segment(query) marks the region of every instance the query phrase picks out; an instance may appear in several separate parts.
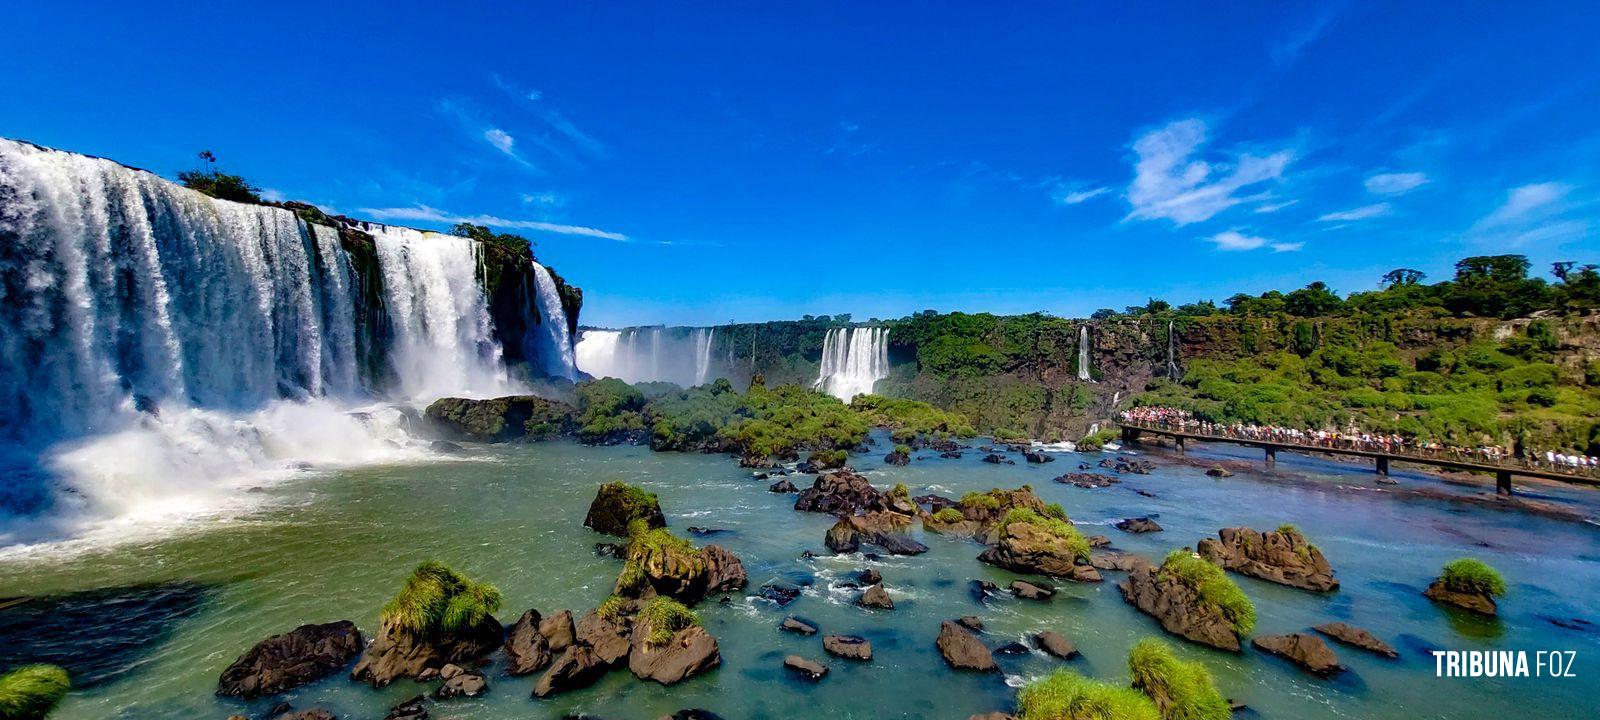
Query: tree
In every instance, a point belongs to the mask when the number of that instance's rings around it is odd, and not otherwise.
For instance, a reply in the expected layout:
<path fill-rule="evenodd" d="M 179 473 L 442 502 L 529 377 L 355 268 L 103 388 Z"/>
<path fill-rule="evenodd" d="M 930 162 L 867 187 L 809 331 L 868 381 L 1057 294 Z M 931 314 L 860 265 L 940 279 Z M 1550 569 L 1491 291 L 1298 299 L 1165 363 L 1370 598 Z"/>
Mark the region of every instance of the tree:
<path fill-rule="evenodd" d="M 1383 285 L 1388 288 L 1399 286 L 1411 286 L 1419 284 L 1426 276 L 1422 271 L 1406 268 L 1397 268 L 1385 274 L 1382 279 Z"/>
<path fill-rule="evenodd" d="M 462 222 L 456 225 L 451 229 L 450 234 L 461 237 L 467 237 L 485 243 L 498 245 L 506 248 L 515 253 L 525 253 L 531 257 L 531 250 L 534 244 L 531 240 L 519 235 L 506 233 L 496 233 L 486 226 Z"/>
<path fill-rule="evenodd" d="M 1328 314 L 1343 308 L 1343 300 L 1322 281 L 1314 281 L 1304 288 L 1289 293 L 1284 299 L 1284 309 L 1291 314 L 1304 317 L 1310 317 Z"/>
<path fill-rule="evenodd" d="M 1090 319 L 1095 320 L 1103 320 L 1118 316 L 1118 311 L 1108 308 L 1102 308 L 1095 311 L 1090 315 Z"/>
<path fill-rule="evenodd" d="M 216 168 L 216 157 L 210 150 L 204 150 L 197 155 L 206 165 L 205 170 L 187 170 L 178 172 L 178 180 L 191 190 L 197 191 L 214 198 L 253 204 L 261 204 L 259 189 L 248 182 L 243 177 L 222 172 Z"/>
<path fill-rule="evenodd" d="M 1455 264 L 1456 281 L 1462 283 L 1482 281 L 1486 280 L 1498 283 L 1510 283 L 1526 279 L 1530 264 L 1527 256 L 1516 254 L 1488 256 L 1475 256 L 1462 259 Z"/>

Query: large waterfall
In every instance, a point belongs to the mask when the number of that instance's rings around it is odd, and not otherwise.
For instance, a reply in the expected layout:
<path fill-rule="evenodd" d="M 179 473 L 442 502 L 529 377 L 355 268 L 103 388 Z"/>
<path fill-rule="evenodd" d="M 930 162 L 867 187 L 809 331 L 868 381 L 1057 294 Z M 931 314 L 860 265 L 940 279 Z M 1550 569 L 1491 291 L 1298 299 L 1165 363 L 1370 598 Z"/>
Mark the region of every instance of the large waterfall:
<path fill-rule="evenodd" d="M 404 435 L 402 413 L 372 404 L 383 398 L 423 402 L 445 394 L 487 395 L 511 390 L 482 285 L 480 245 L 468 239 L 367 223 L 347 230 L 366 244 L 365 256 L 345 245 L 344 229 L 305 222 L 288 209 L 219 201 L 114 162 L 0 139 L 0 395 L 0 546 L 57 531 L 64 515 L 105 518 L 186 515 L 223 507 L 229 484 L 254 483 L 291 469 L 384 461 L 423 453 Z M 544 319 L 544 327 L 566 333 L 565 315 Z"/>
<path fill-rule="evenodd" d="M 632 383 L 657 381 L 668 382 L 684 387 L 696 386 L 729 375 L 731 363 L 717 358 L 714 347 L 716 340 L 714 328 L 698 327 L 641 327 L 618 330 L 589 329 L 582 331 L 576 349 L 577 369 L 598 378 L 613 377 Z"/>
<path fill-rule="evenodd" d="M 819 377 L 815 384 L 817 389 L 847 401 L 860 394 L 872 394 L 876 382 L 887 377 L 889 372 L 887 349 L 888 329 L 881 327 L 863 327 L 859 328 L 834 328 L 825 335 Z"/>
<path fill-rule="evenodd" d="M 532 265 L 536 284 L 535 302 L 540 318 L 538 333 L 540 339 L 538 355 L 543 361 L 545 373 L 550 376 L 571 380 L 576 378 L 575 350 L 569 334 L 567 317 L 556 285 L 547 268 L 535 261 Z"/>
<path fill-rule="evenodd" d="M 1080 381 L 1091 381 L 1089 335 L 1088 324 L 1080 325 L 1080 332 L 1078 352 L 1078 365 L 1077 376 Z"/>

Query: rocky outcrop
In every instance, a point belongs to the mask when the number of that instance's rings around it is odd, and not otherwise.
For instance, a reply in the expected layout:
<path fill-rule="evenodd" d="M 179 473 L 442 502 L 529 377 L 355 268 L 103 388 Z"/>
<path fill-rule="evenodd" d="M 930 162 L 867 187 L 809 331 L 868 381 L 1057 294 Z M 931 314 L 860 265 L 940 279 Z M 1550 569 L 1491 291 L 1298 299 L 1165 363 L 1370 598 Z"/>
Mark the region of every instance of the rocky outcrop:
<path fill-rule="evenodd" d="M 508 632 L 504 645 L 504 652 L 507 659 L 505 673 L 513 676 L 526 675 L 537 671 L 548 665 L 552 657 L 549 640 L 541 631 L 543 619 L 537 609 L 530 609 L 523 614 Z"/>
<path fill-rule="evenodd" d="M 1393 647 L 1379 639 L 1367 630 L 1340 622 L 1333 622 L 1315 626 L 1313 629 L 1322 634 L 1348 645 L 1393 659 L 1398 657 L 1398 653 Z"/>
<path fill-rule="evenodd" d="M 652 529 L 666 527 L 666 521 L 655 496 L 636 487 L 620 482 L 612 482 L 601 486 L 590 506 L 583 525 L 599 532 L 619 537 L 627 537 L 630 523 L 637 519 L 643 521 L 646 529 Z"/>
<path fill-rule="evenodd" d="M 450 438 L 480 442 L 503 442 L 522 439 L 539 439 L 569 432 L 572 428 L 573 406 L 530 395 L 519 395 L 484 400 L 463 398 L 441 398 L 428 406 L 424 414 L 433 426 Z"/>
<path fill-rule="evenodd" d="M 780 625 L 780 629 L 784 631 L 806 636 L 817 634 L 818 629 L 815 625 L 791 616 L 786 618 Z"/>
<path fill-rule="evenodd" d="M 861 595 L 857 603 L 862 607 L 878 609 L 894 609 L 894 602 L 880 583 L 868 587 Z"/>
<path fill-rule="evenodd" d="M 1208 538 L 1200 540 L 1197 550 L 1201 556 L 1231 571 L 1275 583 L 1318 592 L 1335 591 L 1339 586 L 1331 567 L 1318 549 L 1293 528 L 1263 533 L 1245 527 L 1222 529 L 1219 533 L 1220 540 Z"/>
<path fill-rule="evenodd" d="M 1027 463 L 1034 464 L 1042 464 L 1056 461 L 1054 457 L 1044 452 L 1031 450 L 1023 450 L 1022 454 Z"/>
<path fill-rule="evenodd" d="M 1043 585 L 1019 580 L 1011 583 L 1010 588 L 1016 597 L 1029 600 L 1046 601 L 1053 597 L 1056 593 L 1056 589 Z"/>
<path fill-rule="evenodd" d="M 1116 551 L 1099 551 L 1091 553 L 1090 563 L 1095 569 L 1113 571 L 1130 571 L 1137 567 L 1150 567 L 1152 564 L 1148 559 L 1136 554 Z"/>
<path fill-rule="evenodd" d="M 539 622 L 539 631 L 546 639 L 550 653 L 559 653 L 563 651 L 573 643 L 575 636 L 575 625 L 571 611 L 563 610 Z"/>
<path fill-rule="evenodd" d="M 217 694 L 251 699 L 267 695 L 274 695 L 334 674 L 359 655 L 364 645 L 362 635 L 351 621 L 340 621 L 331 623 L 302 625 L 287 633 L 273 636 L 259 642 L 225 669 L 219 680 Z"/>
<path fill-rule="evenodd" d="M 271 720 L 337 720 L 337 716 L 330 711 L 322 708 L 313 708 L 308 710 L 298 711 L 286 710 L 280 714 L 273 715 Z"/>
<path fill-rule="evenodd" d="M 881 573 L 877 570 L 873 568 L 865 568 L 857 574 L 857 580 L 863 585 L 872 585 L 881 584 L 883 580 Z"/>
<path fill-rule="evenodd" d="M 1098 582 L 1102 579 L 1097 570 L 1086 562 L 1087 558 L 1081 556 L 1079 551 L 1088 549 L 1085 543 L 1082 548 L 1074 547 L 1068 538 L 1050 531 L 1047 527 L 1027 522 L 1010 522 L 999 534 L 997 543 L 983 551 L 978 557 L 980 561 L 1019 573 L 1040 574 L 1082 582 Z"/>
<path fill-rule="evenodd" d="M 872 646 L 870 642 L 860 636 L 848 635 L 831 635 L 823 638 L 823 646 L 825 651 L 834 656 L 854 660 L 867 661 L 872 659 Z"/>
<path fill-rule="evenodd" d="M 942 622 L 936 645 L 943 658 L 953 669 L 986 672 L 998 671 L 998 667 L 991 652 L 978 637 L 957 622 L 947 620 Z"/>
<path fill-rule="evenodd" d="M 711 596 L 744 588 L 748 581 L 747 571 L 737 556 L 716 544 L 697 549 L 687 542 L 674 539 L 658 542 L 650 538 L 630 542 L 624 567 L 619 576 L 614 592 L 624 597 L 642 599 L 663 595 L 691 605 Z"/>
<path fill-rule="evenodd" d="M 861 541 L 869 543 L 892 555 L 917 555 L 927 551 L 928 547 L 906 535 L 912 520 L 912 515 L 888 511 L 877 511 L 850 517 L 843 520 L 855 529 Z"/>
<path fill-rule="evenodd" d="M 975 631 L 982 631 L 984 627 L 982 620 L 976 616 L 962 616 L 956 620 L 957 623 L 970 630 Z"/>
<path fill-rule="evenodd" d="M 812 681 L 818 681 L 828 673 L 828 667 L 822 664 L 796 655 L 790 655 L 785 658 L 784 664 L 787 669 L 799 676 Z"/>
<path fill-rule="evenodd" d="M 900 466 L 908 465 L 911 460 L 909 452 L 899 450 L 895 450 L 884 456 L 884 462 L 889 465 Z"/>
<path fill-rule="evenodd" d="M 1234 473 L 1233 473 L 1221 465 L 1215 465 L 1205 471 L 1205 475 L 1216 478 L 1223 478 L 1232 477 Z"/>
<path fill-rule="evenodd" d="M 671 685 L 701 674 L 719 666 L 721 659 L 717 642 L 703 627 L 696 625 L 677 631 L 666 643 L 655 647 L 647 641 L 651 631 L 645 622 L 634 627 L 631 649 L 628 659 L 629 670 L 640 679 Z"/>
<path fill-rule="evenodd" d="M 1063 660 L 1070 659 L 1078 656 L 1079 652 L 1072 643 L 1059 633 L 1048 630 L 1033 634 L 1032 638 L 1036 646 L 1045 653 Z"/>
<path fill-rule="evenodd" d="M 1095 473 L 1070 472 L 1054 478 L 1055 482 L 1072 485 L 1086 489 L 1104 488 L 1121 482 L 1121 480 L 1111 476 Z"/>
<path fill-rule="evenodd" d="M 1497 603 L 1491 595 L 1477 592 L 1465 592 L 1454 590 L 1447 586 L 1442 578 L 1434 581 L 1426 588 L 1423 594 L 1433 601 L 1450 605 L 1470 611 L 1489 616 L 1497 616 Z"/>
<path fill-rule="evenodd" d="M 437 672 L 447 664 L 474 665 L 486 658 L 501 645 L 504 634 L 502 626 L 491 617 L 477 626 L 440 637 L 424 637 L 389 620 L 383 623 L 378 634 L 352 672 L 352 679 L 369 682 L 375 687 L 382 687 L 401 677 L 417 678 L 427 671 Z"/>
<path fill-rule="evenodd" d="M 417 695 L 392 707 L 384 717 L 384 720 L 429 720 L 425 697 L 421 695 Z"/>
<path fill-rule="evenodd" d="M 982 462 L 992 464 L 1001 464 L 1014 465 L 1016 462 L 996 453 L 989 453 L 982 458 Z"/>
<path fill-rule="evenodd" d="M 577 622 L 573 642 L 554 661 L 536 683 L 533 692 L 534 697 L 543 698 L 563 691 L 585 687 L 592 684 L 608 672 L 625 664 L 631 645 L 631 608 L 628 613 L 608 619 L 591 610 Z"/>
<path fill-rule="evenodd" d="M 1155 532 L 1160 532 L 1164 529 L 1150 517 L 1138 517 L 1136 518 L 1127 518 L 1116 523 L 1115 527 L 1125 532 L 1136 534 Z"/>
<path fill-rule="evenodd" d="M 1220 608 L 1202 601 L 1198 593 L 1175 576 L 1162 573 L 1160 569 L 1147 565 L 1142 565 L 1130 570 L 1128 578 L 1118 586 L 1126 602 L 1159 621 L 1163 628 L 1169 632 L 1192 641 L 1220 649 L 1240 651 L 1240 637 L 1229 619 Z"/>
<path fill-rule="evenodd" d="M 867 479 L 847 468 L 822 474 L 814 481 L 812 487 L 802 490 L 796 500 L 795 509 L 799 511 L 827 513 L 845 517 L 862 512 L 885 510 L 888 506 L 882 492 L 873 487 Z"/>
<path fill-rule="evenodd" d="M 860 546 L 860 535 L 853 524 L 847 519 L 839 519 L 825 534 L 825 545 L 836 554 L 846 554 L 856 552 Z"/>
<path fill-rule="evenodd" d="M 1317 675 L 1326 676 L 1338 673 L 1344 669 L 1334 652 L 1316 635 L 1309 633 L 1295 633 L 1291 634 L 1258 636 L 1252 640 L 1252 645 L 1258 649 L 1287 659 L 1307 671 Z"/>
<path fill-rule="evenodd" d="M 794 493 L 798 492 L 797 487 L 786 477 L 775 482 L 769 486 L 769 491 L 776 493 Z"/>
<path fill-rule="evenodd" d="M 440 677 L 445 681 L 433 696 L 438 699 L 446 699 L 460 697 L 476 697 L 488 691 L 488 685 L 486 679 L 481 673 L 473 672 L 454 664 L 447 664 L 440 671 Z"/>

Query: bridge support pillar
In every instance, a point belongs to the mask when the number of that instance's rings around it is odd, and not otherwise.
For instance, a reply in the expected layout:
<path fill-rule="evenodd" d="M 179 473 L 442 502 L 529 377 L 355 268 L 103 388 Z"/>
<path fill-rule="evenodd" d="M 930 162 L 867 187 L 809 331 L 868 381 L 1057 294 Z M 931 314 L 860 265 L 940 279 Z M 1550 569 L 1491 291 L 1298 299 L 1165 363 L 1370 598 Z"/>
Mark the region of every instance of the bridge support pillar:
<path fill-rule="evenodd" d="M 1496 471 L 1496 490 L 1499 495 L 1506 496 L 1513 494 L 1511 482 L 1511 472 L 1504 470 Z"/>
<path fill-rule="evenodd" d="M 1269 467 L 1274 467 L 1276 458 L 1276 448 L 1269 446 L 1265 447 L 1265 464 Z"/>
<path fill-rule="evenodd" d="M 1389 458 L 1383 457 L 1376 458 L 1376 473 L 1383 476 L 1388 476 L 1390 471 L 1389 464 Z"/>
<path fill-rule="evenodd" d="M 1127 427 L 1125 426 L 1121 428 L 1121 438 L 1125 444 L 1135 444 L 1139 442 L 1141 434 L 1139 428 Z"/>
<path fill-rule="evenodd" d="M 1186 442 L 1184 437 L 1180 436 L 1175 436 L 1174 439 L 1177 451 L 1181 454 L 1186 452 Z"/>

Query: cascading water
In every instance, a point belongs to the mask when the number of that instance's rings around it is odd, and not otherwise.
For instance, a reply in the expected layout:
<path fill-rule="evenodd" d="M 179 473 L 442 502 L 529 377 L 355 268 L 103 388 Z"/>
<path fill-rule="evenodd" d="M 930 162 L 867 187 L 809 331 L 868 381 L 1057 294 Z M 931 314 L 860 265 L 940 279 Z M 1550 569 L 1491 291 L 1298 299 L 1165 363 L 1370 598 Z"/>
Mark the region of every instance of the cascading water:
<path fill-rule="evenodd" d="M 1087 324 L 1080 325 L 1080 332 L 1078 354 L 1078 367 L 1077 376 L 1080 381 L 1091 382 L 1089 339 L 1089 332 Z"/>
<path fill-rule="evenodd" d="M 1175 343 L 1174 322 L 1169 320 L 1167 331 L 1167 357 L 1166 362 L 1169 379 L 1175 382 L 1180 379 L 1180 374 L 1179 369 L 1175 361 Z"/>
<path fill-rule="evenodd" d="M 888 329 L 880 327 L 834 328 L 825 335 L 819 375 L 815 388 L 848 402 L 857 395 L 872 393 L 876 382 L 887 377 L 889 373 L 887 350 Z"/>
<path fill-rule="evenodd" d="M 303 467 L 329 467 L 425 456 L 405 432 L 402 412 L 381 406 L 359 407 L 381 393 L 408 400 L 429 400 L 444 394 L 491 394 L 510 390 L 478 276 L 477 244 L 467 239 L 379 225 L 360 226 L 372 238 L 377 268 L 359 269 L 338 228 L 306 223 L 288 209 L 215 200 L 148 174 L 105 160 L 0 139 L 0 354 L 0 546 L 76 533 L 106 519 L 124 536 L 133 520 L 190 518 L 235 507 L 248 496 L 238 491 Z"/>
<path fill-rule="evenodd" d="M 614 377 L 631 383 L 646 382 L 668 382 L 684 387 L 696 386 L 725 376 L 731 367 L 731 357 L 725 361 L 715 357 L 715 328 L 679 328 L 646 327 L 617 330 L 588 329 L 581 332 L 576 348 L 576 362 L 578 370 L 596 377 Z"/>
<path fill-rule="evenodd" d="M 576 362 L 574 348 L 568 330 L 568 320 L 556 285 L 547 268 L 534 260 L 532 264 L 536 286 L 535 308 L 540 318 L 538 329 L 533 331 L 539 338 L 537 353 L 543 364 L 546 375 L 572 380 L 576 378 Z"/>

